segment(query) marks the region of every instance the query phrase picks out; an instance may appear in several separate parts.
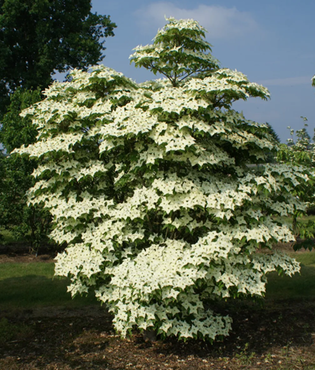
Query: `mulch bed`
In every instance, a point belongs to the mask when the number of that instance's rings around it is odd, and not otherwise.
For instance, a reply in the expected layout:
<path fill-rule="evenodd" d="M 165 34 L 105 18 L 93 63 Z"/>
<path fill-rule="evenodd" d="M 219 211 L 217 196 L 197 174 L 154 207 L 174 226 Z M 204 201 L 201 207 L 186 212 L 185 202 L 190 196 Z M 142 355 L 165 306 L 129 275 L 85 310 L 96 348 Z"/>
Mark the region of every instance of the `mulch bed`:
<path fill-rule="evenodd" d="M 111 316 L 99 307 L 85 307 L 84 309 L 66 310 L 59 308 L 17 312 L 1 312 L 0 327 L 8 327 L 10 332 L 6 341 L 0 339 L 0 369 L 21 369 L 26 370 L 49 369 L 101 369 L 105 370 L 140 369 L 178 370 L 199 369 L 284 369 L 315 369 L 315 302 L 301 303 L 284 302 L 276 307 L 269 302 L 265 308 L 254 307 L 250 308 L 244 303 L 233 309 L 233 330 L 229 336 L 213 344 L 201 341 L 181 341 L 171 340 L 151 342 L 138 333 L 131 338 L 123 340 L 115 334 L 111 322 Z"/>

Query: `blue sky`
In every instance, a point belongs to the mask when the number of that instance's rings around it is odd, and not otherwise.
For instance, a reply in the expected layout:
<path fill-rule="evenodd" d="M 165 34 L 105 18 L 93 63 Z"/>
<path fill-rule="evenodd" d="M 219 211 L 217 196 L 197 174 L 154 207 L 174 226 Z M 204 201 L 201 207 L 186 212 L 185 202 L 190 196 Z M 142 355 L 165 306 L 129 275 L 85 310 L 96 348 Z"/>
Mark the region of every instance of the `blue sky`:
<path fill-rule="evenodd" d="M 227 0 L 216 1 L 188 0 L 155 1 L 145 0 L 114 0 L 110 1 L 92 0 L 93 12 L 109 16 L 117 25 L 115 37 L 106 39 L 106 56 L 102 63 L 139 82 L 155 78 L 155 76 L 143 68 L 137 69 L 128 62 L 134 46 L 150 44 L 158 29 L 163 27 L 165 23 L 164 17 L 187 18 L 195 19 L 208 30 L 207 39 L 213 46 L 212 53 L 221 63 L 221 67 L 235 69 L 245 74 L 252 81 L 266 86 L 271 94 L 271 99 L 267 101 L 252 98 L 245 102 L 237 102 L 233 108 L 244 112 L 245 117 L 262 123 L 269 122 L 284 143 L 289 136 L 288 126 L 297 129 L 304 127 L 300 116 L 308 117 L 309 132 L 312 137 L 315 126 L 315 88 L 311 86 L 311 79 L 315 72 L 315 28 L 314 24 L 315 0 L 266 0 L 262 1 L 244 0 L 233 1 Z"/>

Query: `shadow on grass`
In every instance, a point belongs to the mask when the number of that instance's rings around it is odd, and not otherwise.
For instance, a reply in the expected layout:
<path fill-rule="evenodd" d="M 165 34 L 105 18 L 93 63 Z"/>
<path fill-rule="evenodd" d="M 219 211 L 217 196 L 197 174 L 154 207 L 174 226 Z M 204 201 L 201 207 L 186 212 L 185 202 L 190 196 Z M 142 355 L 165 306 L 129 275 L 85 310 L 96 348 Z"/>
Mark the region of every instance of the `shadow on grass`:
<path fill-rule="evenodd" d="M 268 279 L 266 295 L 266 299 L 275 300 L 273 301 L 282 300 L 296 300 L 315 299 L 315 267 L 312 265 L 305 265 L 301 264 L 301 269 L 300 273 L 295 275 L 291 277 L 287 276 L 279 276 L 275 273 L 271 273 L 267 275 Z"/>
<path fill-rule="evenodd" d="M 25 309 L 32 309 L 40 307 L 61 306 L 72 308 L 80 307 L 86 305 L 98 304 L 92 293 L 85 297 L 75 297 L 73 300 L 67 291 L 68 279 L 50 278 L 45 276 L 35 275 L 26 275 L 19 277 L 14 277 L 0 280 L 0 310 Z"/>

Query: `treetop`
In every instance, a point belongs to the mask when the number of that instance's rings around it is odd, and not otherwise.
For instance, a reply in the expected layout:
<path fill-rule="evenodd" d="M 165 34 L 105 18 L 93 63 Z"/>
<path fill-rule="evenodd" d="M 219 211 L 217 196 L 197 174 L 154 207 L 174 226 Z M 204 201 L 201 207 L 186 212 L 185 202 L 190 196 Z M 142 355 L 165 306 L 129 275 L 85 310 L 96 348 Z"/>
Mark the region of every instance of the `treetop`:
<path fill-rule="evenodd" d="M 206 31 L 197 21 L 191 20 L 176 20 L 173 18 L 167 18 L 168 22 L 157 34 L 153 40 L 153 45 L 139 46 L 134 49 L 135 51 L 130 57 L 131 63 L 135 63 L 135 67 L 144 67 L 150 70 L 155 74 L 160 73 L 170 80 L 173 86 L 177 86 L 183 80 L 190 76 L 202 73 L 211 73 L 219 68 L 219 62 L 211 54 L 211 44 L 204 40 Z"/>

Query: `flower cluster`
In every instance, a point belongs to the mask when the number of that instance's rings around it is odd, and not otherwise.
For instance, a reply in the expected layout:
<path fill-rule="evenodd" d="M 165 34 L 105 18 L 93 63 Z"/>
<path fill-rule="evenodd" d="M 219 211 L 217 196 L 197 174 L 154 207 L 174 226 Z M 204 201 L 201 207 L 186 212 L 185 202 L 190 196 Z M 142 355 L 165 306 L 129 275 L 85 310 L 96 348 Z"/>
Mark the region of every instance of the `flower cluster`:
<path fill-rule="evenodd" d="M 203 39 L 204 29 L 194 21 L 178 21 L 171 19 L 165 29 L 159 32 L 156 45 L 149 47 L 166 72 L 170 65 L 163 60 L 174 52 L 178 57 L 188 54 L 186 68 L 192 68 L 193 73 L 180 81 L 170 78 L 139 84 L 104 66 L 97 66 L 88 72 L 74 70 L 68 83 L 55 83 L 45 91 L 46 99 L 26 111 L 38 128 L 38 139 L 35 144 L 18 149 L 18 153 L 38 158 L 40 166 L 33 172 L 37 182 L 28 195 L 31 203 L 43 203 L 54 217 L 55 227 L 51 235 L 58 243 L 67 243 L 66 251 L 57 255 L 55 273 L 72 279 L 68 290 L 74 295 L 93 290 L 100 301 L 104 302 L 114 315 L 114 326 L 124 336 L 135 328 L 152 329 L 162 336 L 215 339 L 219 335 L 227 335 L 231 327 L 231 318 L 214 313 L 215 300 L 245 294 L 251 296 L 264 294 L 267 272 L 278 270 L 290 275 L 300 270 L 298 264 L 287 256 L 271 252 L 274 243 L 290 241 L 294 238 L 288 226 L 277 221 L 276 216 L 290 215 L 306 206 L 290 192 L 297 183 L 306 183 L 308 179 L 302 167 L 293 167 L 282 164 L 264 165 L 263 161 L 274 148 L 273 141 L 262 125 L 248 120 L 231 108 L 232 101 L 250 96 L 268 97 L 270 93 L 263 87 L 252 83 L 240 72 L 217 68 L 207 53 L 200 70 L 192 66 L 203 51 L 209 51 L 209 46 Z M 187 41 L 191 37 L 194 56 L 186 43 L 181 47 L 173 45 L 163 54 L 171 31 Z M 138 48 L 132 59 L 140 53 L 142 58 L 148 48 Z M 262 248 L 271 249 L 269 254 L 257 253 Z M 207 61 L 209 68 L 203 68 Z"/>

